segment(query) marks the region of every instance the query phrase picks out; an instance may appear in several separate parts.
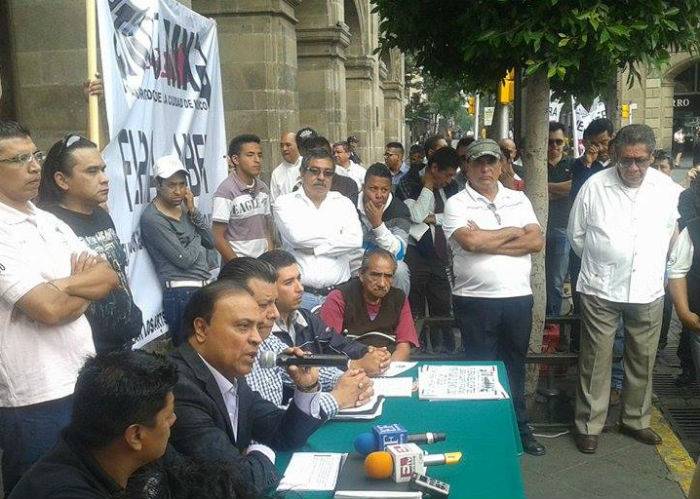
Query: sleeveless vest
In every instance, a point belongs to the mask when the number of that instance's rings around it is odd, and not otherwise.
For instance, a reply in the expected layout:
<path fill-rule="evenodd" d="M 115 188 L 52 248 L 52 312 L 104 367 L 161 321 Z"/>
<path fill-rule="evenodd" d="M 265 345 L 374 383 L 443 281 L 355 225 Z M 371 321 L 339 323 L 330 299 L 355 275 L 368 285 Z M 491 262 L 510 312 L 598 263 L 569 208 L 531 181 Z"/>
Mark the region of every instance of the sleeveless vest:
<path fill-rule="evenodd" d="M 405 299 L 405 294 L 400 290 L 392 287 L 381 303 L 379 313 L 374 320 L 370 319 L 362 292 L 362 285 L 358 278 L 354 278 L 336 288 L 342 293 L 345 303 L 345 311 L 343 323 L 343 329 L 350 336 L 356 337 L 361 342 L 365 344 L 380 347 L 387 346 L 391 351 L 395 346 L 395 331 Z M 360 338 L 364 333 L 377 332 L 387 336 L 377 335 L 369 335 L 364 338 Z"/>

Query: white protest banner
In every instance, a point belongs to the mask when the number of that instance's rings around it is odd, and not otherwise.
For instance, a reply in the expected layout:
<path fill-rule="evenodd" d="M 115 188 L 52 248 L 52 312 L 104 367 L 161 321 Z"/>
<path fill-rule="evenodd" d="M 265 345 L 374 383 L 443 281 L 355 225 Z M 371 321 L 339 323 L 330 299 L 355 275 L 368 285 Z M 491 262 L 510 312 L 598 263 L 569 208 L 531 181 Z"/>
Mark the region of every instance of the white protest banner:
<path fill-rule="evenodd" d="M 591 106 L 590 110 L 586 110 L 585 107 L 580 104 L 574 106 L 574 98 L 572 95 L 572 106 L 575 110 L 574 115 L 574 143 L 578 145 L 577 152 L 574 157 L 580 157 L 585 151 L 583 143 L 583 132 L 593 120 L 606 117 L 606 110 L 605 103 L 598 97 L 595 98 Z"/>
<path fill-rule="evenodd" d="M 211 214 L 212 194 L 227 174 L 225 132 L 216 23 L 188 9 L 174 0 L 97 0 L 103 78 L 110 141 L 103 152 L 111 185 L 109 203 L 110 213 L 129 258 L 128 277 L 135 301 L 143 312 L 144 326 L 135 346 L 140 346 L 165 333 L 167 328 L 162 311 L 161 288 L 146 250 L 142 244 L 139 226 L 140 215 L 156 194 L 152 170 L 154 161 L 167 154 L 176 154 L 188 170 L 190 186 L 200 211 Z"/>
<path fill-rule="evenodd" d="M 549 121 L 559 121 L 560 119 L 561 111 L 563 107 L 563 102 L 557 99 L 552 99 L 553 93 L 554 92 L 550 91 L 549 112 Z"/>

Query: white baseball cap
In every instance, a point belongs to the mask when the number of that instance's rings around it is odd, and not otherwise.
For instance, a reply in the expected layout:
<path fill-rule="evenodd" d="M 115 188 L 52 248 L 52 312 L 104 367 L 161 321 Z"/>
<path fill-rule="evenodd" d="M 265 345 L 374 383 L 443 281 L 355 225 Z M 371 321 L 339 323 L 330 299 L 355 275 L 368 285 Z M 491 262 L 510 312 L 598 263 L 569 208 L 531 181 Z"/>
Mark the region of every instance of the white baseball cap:
<path fill-rule="evenodd" d="M 182 172 L 189 176 L 188 172 L 180 160 L 176 155 L 167 155 L 160 158 L 155 162 L 153 170 L 154 172 L 154 176 L 164 179 L 170 178 L 171 177 L 178 172 Z"/>

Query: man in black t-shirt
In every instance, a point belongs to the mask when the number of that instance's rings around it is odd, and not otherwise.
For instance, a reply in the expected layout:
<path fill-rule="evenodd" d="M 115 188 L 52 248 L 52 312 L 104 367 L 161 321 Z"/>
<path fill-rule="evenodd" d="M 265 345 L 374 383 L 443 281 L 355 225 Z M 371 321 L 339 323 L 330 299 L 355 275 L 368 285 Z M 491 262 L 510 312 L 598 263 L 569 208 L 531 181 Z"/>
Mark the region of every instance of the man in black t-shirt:
<path fill-rule="evenodd" d="M 127 256 L 117 234 L 111 217 L 100 205 L 106 202 L 109 189 L 104 160 L 95 144 L 77 135 L 69 135 L 50 149 L 43 167 L 41 185 L 39 191 L 39 205 L 62 220 L 93 250 L 108 261 L 120 278 L 121 286 L 101 300 L 92 302 L 85 314 L 91 326 L 96 352 L 101 353 L 128 348 L 142 330 L 142 315 L 140 309 L 135 305 L 128 285 L 126 272 Z"/>
<path fill-rule="evenodd" d="M 548 158 L 548 173 L 549 213 L 546 238 L 546 289 L 547 295 L 546 316 L 560 315 L 563 293 L 562 289 L 568 269 L 568 259 L 570 248 L 567 235 L 567 227 L 570 208 L 569 194 L 571 189 L 572 170 L 572 158 L 563 156 L 564 140 L 564 124 L 557 122 L 549 122 Z"/>

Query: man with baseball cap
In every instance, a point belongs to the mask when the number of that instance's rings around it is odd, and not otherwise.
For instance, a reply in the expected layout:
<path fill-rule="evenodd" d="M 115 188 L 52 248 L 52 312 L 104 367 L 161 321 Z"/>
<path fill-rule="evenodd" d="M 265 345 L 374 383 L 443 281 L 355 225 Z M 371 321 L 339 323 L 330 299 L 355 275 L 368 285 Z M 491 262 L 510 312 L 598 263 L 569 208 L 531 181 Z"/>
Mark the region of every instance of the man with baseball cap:
<path fill-rule="evenodd" d="M 455 319 L 460 329 L 467 360 L 502 360 L 506 366 L 524 452 L 534 455 L 544 455 L 545 449 L 534 437 L 528 425 L 525 403 L 525 361 L 531 332 L 533 299 L 530 282 L 531 254 L 542 250 L 544 241 L 540 227 L 530 202 L 523 193 L 506 188 L 499 182 L 502 154 L 498 144 L 490 139 L 481 139 L 470 144 L 466 150 L 466 168 L 467 184 L 462 191 L 447 200 L 443 217 L 443 228 L 452 250 L 454 265 L 453 306 Z"/>
<path fill-rule="evenodd" d="M 212 281 L 207 260 L 206 249 L 213 249 L 215 245 L 214 238 L 204 215 L 198 211 L 194 204 L 194 197 L 187 185 L 188 173 L 179 158 L 174 155 L 160 157 L 154 164 L 154 173 L 157 195 L 144 210 L 140 222 L 142 240 L 151 258 L 163 290 L 163 309 L 173 342 L 177 346 L 182 342 L 181 321 L 185 307 L 192 293 Z"/>

